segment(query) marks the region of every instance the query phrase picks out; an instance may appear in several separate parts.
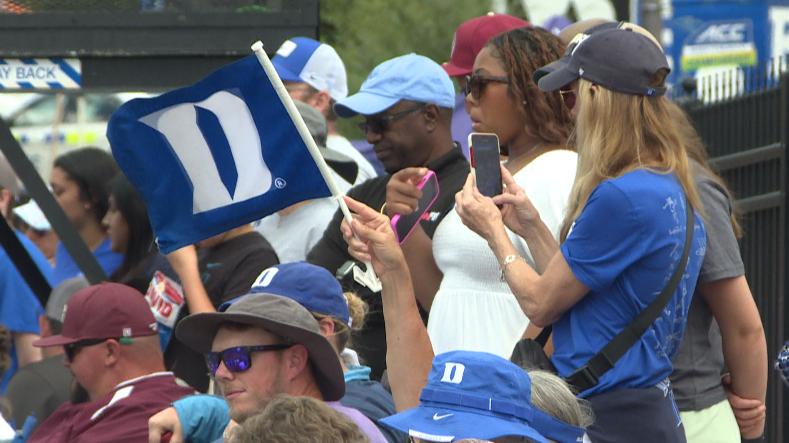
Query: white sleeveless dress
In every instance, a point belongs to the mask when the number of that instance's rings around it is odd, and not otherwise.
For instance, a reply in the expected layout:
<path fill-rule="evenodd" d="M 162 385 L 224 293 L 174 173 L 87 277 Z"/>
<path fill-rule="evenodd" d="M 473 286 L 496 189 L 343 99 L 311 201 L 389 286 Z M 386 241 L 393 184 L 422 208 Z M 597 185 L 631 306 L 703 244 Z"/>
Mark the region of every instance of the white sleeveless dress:
<path fill-rule="evenodd" d="M 495 256 L 485 240 L 466 227 L 453 208 L 438 226 L 433 237 L 433 254 L 437 264 L 443 273 L 443 278 L 430 310 L 427 329 L 436 355 L 454 350 L 482 351 L 492 353 L 508 359 L 529 323 L 506 282 L 500 281 L 500 268 Z M 514 179 L 524 190 L 540 214 L 542 220 L 557 238 L 575 175 L 578 155 L 568 150 L 555 150 L 542 154 L 514 175 Z M 509 235 L 520 255 L 533 267 L 533 260 L 525 241 L 507 229 Z"/>

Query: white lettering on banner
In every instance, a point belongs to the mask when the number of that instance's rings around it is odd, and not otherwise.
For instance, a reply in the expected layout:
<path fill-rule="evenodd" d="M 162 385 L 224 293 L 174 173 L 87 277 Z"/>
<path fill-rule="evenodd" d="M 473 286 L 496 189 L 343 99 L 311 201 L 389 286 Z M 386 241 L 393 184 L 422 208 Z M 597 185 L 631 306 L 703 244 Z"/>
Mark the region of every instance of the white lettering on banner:
<path fill-rule="evenodd" d="M 465 367 L 463 364 L 449 362 L 445 364 L 445 368 L 443 376 L 440 382 L 444 382 L 456 384 L 460 384 L 464 375 Z"/>
<path fill-rule="evenodd" d="M 711 25 L 697 37 L 696 42 L 698 44 L 711 43 L 729 43 L 746 42 L 746 23 L 724 23 L 722 24 L 715 24 Z"/>
<path fill-rule="evenodd" d="M 275 267 L 271 267 L 264 270 L 257 278 L 251 287 L 263 286 L 261 287 L 268 287 L 276 274 L 279 272 L 279 269 Z"/>
<path fill-rule="evenodd" d="M 218 91 L 202 102 L 180 104 L 142 117 L 138 120 L 155 129 L 164 135 L 174 150 L 189 177 L 193 186 L 193 213 L 197 214 L 254 198 L 264 194 L 271 188 L 272 176 L 262 156 L 262 146 L 258 131 L 248 107 L 242 99 L 228 91 Z M 197 125 L 197 106 L 214 114 L 217 118 L 229 145 L 238 177 L 232 196 L 222 181 L 208 143 Z"/>

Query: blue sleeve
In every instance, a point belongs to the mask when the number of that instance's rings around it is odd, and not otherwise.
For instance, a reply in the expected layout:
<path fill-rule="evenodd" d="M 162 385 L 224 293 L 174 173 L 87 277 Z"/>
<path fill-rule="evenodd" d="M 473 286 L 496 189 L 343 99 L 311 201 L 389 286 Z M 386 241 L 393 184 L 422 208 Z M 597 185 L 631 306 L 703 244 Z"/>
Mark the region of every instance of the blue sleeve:
<path fill-rule="evenodd" d="M 12 332 L 39 334 L 38 318 L 44 311 L 38 299 L 16 268 L 11 259 L 4 250 L 0 250 L 0 323 Z M 40 269 L 44 277 L 50 282 L 51 269 L 41 253 L 35 247 L 31 242 L 17 233 L 21 242 Z"/>
<path fill-rule="evenodd" d="M 582 212 L 575 222 L 566 240 L 561 246 L 562 253 L 576 278 L 593 291 L 599 291 L 609 287 L 623 271 L 642 256 L 646 246 L 642 234 L 643 225 L 640 221 L 637 213 L 627 195 L 618 187 L 609 182 L 602 182 L 591 194 Z"/>
<path fill-rule="evenodd" d="M 225 400 L 219 397 L 208 395 L 192 395 L 180 399 L 174 402 L 173 406 L 176 410 L 183 432 L 185 441 L 214 441 L 221 438 L 225 428 L 230 421 L 229 408 Z"/>

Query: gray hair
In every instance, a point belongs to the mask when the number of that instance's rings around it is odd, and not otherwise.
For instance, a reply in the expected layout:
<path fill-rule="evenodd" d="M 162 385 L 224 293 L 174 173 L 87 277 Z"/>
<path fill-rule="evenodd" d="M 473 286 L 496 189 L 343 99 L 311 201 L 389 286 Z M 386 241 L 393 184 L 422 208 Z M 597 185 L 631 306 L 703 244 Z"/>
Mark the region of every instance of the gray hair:
<path fill-rule="evenodd" d="M 534 406 L 561 421 L 584 429 L 593 423 L 593 414 L 590 406 L 587 401 L 577 398 L 566 382 L 561 378 L 549 372 L 538 370 L 527 371 L 532 381 L 532 396 L 531 400 Z"/>

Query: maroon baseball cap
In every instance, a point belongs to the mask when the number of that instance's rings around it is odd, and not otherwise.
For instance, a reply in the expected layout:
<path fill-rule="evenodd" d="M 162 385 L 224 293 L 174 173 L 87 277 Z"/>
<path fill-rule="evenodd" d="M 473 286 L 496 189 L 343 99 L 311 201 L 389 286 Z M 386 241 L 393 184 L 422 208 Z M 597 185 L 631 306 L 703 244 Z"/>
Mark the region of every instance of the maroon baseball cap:
<path fill-rule="evenodd" d="M 443 68 L 449 76 L 454 77 L 467 75 L 471 73 L 476 56 L 493 36 L 514 29 L 529 26 L 528 22 L 514 16 L 490 12 L 485 15 L 471 19 L 461 24 L 457 29 L 454 36 L 451 53 L 450 61 L 443 64 Z"/>
<path fill-rule="evenodd" d="M 143 295 L 135 289 L 118 283 L 101 283 L 77 291 L 69 300 L 64 309 L 62 318 L 63 326 L 61 334 L 37 340 L 32 345 L 39 347 L 60 346 L 88 339 L 118 338 L 127 337 L 149 336 L 157 334 L 157 323 Z"/>

